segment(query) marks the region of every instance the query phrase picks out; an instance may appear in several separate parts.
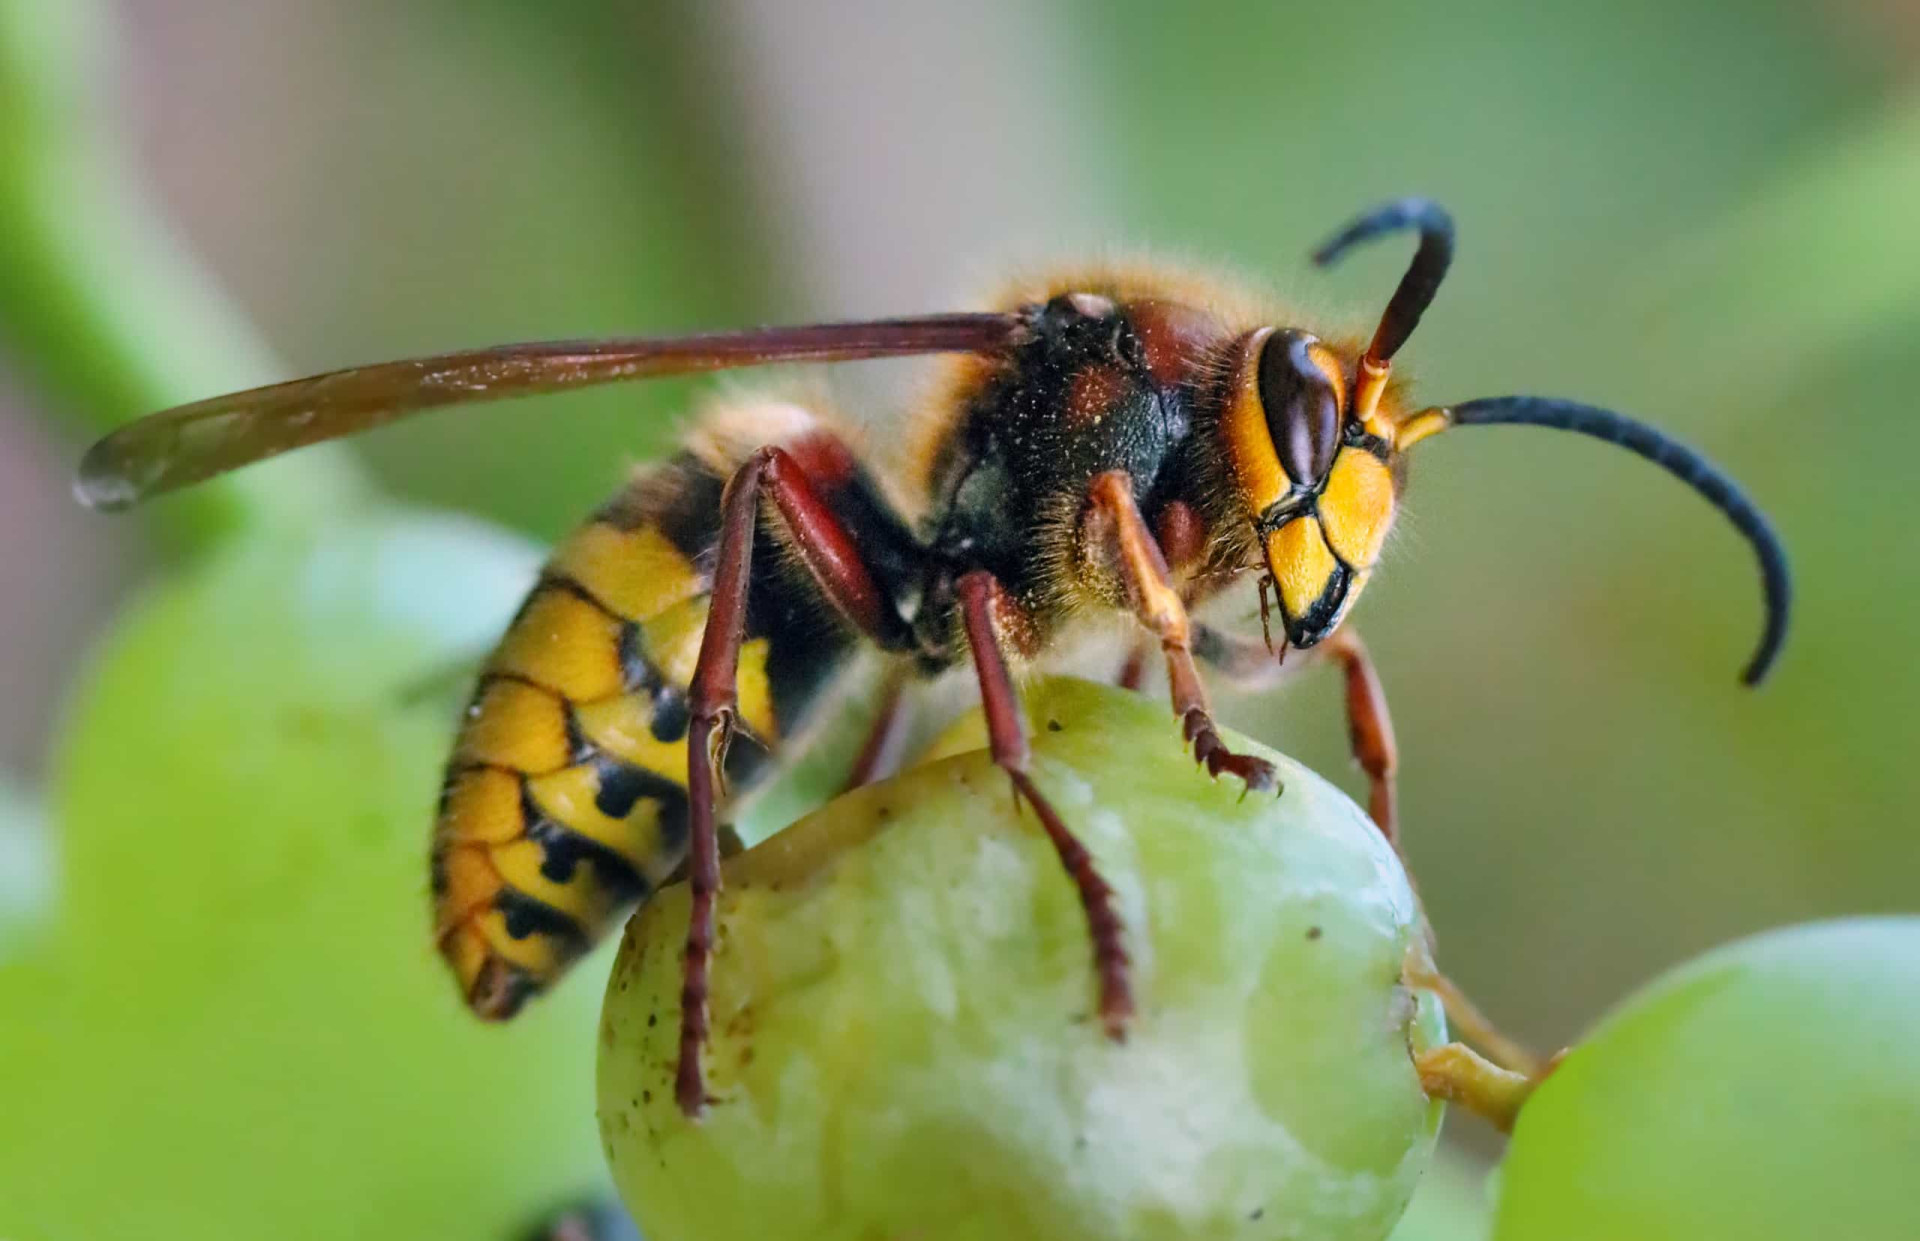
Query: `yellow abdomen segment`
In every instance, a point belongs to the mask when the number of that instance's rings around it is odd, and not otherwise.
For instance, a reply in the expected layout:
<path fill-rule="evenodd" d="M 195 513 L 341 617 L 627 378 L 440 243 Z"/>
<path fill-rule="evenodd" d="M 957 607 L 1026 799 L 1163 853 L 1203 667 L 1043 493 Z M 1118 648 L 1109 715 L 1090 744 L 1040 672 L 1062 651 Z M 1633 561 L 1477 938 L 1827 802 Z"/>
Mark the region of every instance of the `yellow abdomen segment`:
<path fill-rule="evenodd" d="M 505 1018 L 549 984 L 679 866 L 686 852 L 687 687 L 702 639 L 711 580 L 700 564 L 717 532 L 719 513 L 682 511 L 711 501 L 704 487 L 688 486 L 666 524 L 625 495 L 560 545 L 480 677 L 449 766 L 432 845 L 436 938 L 472 1008 L 483 1017 Z M 765 747 L 777 742 L 766 669 L 768 641 L 760 637 L 743 648 L 739 682 L 741 719 Z"/>

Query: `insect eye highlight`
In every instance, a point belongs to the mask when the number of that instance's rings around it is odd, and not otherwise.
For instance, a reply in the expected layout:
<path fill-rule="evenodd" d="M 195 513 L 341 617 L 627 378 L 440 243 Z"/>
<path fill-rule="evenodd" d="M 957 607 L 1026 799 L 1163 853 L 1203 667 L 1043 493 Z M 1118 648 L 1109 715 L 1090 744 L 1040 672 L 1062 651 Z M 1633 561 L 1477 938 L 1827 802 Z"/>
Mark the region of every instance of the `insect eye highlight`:
<path fill-rule="evenodd" d="M 1276 454 L 1290 482 L 1299 486 L 1312 486 L 1327 475 L 1338 446 L 1341 429 L 1341 393 L 1316 354 L 1327 352 L 1312 335 L 1296 330 L 1275 331 L 1263 345 L 1258 367 L 1258 391 Z"/>

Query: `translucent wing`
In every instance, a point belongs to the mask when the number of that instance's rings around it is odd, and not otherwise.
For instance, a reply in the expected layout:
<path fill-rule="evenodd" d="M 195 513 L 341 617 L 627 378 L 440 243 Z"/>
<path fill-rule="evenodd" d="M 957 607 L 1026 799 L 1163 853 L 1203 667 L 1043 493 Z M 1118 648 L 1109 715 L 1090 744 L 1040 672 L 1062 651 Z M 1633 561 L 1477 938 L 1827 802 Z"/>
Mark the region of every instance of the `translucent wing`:
<path fill-rule="evenodd" d="M 642 378 L 787 362 L 827 362 L 948 352 L 987 352 L 1014 345 L 1025 333 L 1024 320 L 1013 314 L 979 313 L 767 328 L 667 338 L 515 344 L 353 368 L 204 400 L 150 415 L 119 429 L 93 446 L 82 459 L 75 491 L 92 508 L 113 510 L 309 444 L 340 438 L 431 408 L 569 390 Z"/>

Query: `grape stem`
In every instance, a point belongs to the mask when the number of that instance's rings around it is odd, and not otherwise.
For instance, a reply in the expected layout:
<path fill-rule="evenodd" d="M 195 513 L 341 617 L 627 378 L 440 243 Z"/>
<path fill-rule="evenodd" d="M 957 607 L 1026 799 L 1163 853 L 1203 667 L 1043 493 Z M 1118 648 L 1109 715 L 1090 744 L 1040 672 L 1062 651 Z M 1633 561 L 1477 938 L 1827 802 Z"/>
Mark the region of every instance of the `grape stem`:
<path fill-rule="evenodd" d="M 1458 985 L 1428 962 L 1410 960 L 1403 970 L 1403 979 L 1410 985 L 1433 992 L 1442 1002 L 1450 1028 L 1467 1043 L 1481 1050 L 1493 1064 L 1526 1078 L 1536 1080 L 1544 1075 L 1549 1063 L 1522 1044 L 1503 1033 L 1464 992 Z"/>
<path fill-rule="evenodd" d="M 1498 1029 L 1456 983 L 1439 971 L 1433 961 L 1430 939 L 1418 938 L 1408 947 L 1401 975 L 1405 985 L 1431 992 L 1443 1003 L 1449 1028 L 1460 1040 L 1413 1055 L 1422 1086 L 1427 1096 L 1463 1106 L 1504 1132 L 1510 1132 L 1521 1105 L 1558 1062 L 1559 1057 L 1545 1060 Z"/>
<path fill-rule="evenodd" d="M 1510 1133 L 1520 1109 L 1537 1085 L 1537 1079 L 1495 1065 L 1461 1042 L 1454 1042 L 1417 1054 L 1414 1059 L 1423 1091 L 1430 1097 L 1459 1105 L 1488 1121 L 1503 1133 Z"/>

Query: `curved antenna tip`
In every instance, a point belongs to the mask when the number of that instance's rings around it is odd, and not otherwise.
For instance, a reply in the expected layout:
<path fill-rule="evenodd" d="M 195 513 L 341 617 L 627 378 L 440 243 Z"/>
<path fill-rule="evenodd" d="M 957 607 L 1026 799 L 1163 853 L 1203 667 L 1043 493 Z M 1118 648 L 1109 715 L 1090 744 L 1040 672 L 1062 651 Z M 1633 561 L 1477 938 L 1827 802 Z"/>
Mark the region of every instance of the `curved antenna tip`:
<path fill-rule="evenodd" d="M 1625 449 L 1661 467 L 1704 498 L 1727 519 L 1748 542 L 1757 559 L 1762 580 L 1765 620 L 1761 640 L 1740 676 L 1742 685 L 1755 687 L 1769 674 L 1784 644 L 1790 616 L 1792 588 L 1785 550 L 1770 522 L 1732 480 L 1697 451 L 1653 427 L 1609 410 L 1568 400 L 1525 396 L 1482 398 L 1457 405 L 1450 410 L 1449 425 L 1532 425 L 1582 434 Z"/>
<path fill-rule="evenodd" d="M 1311 252 L 1310 258 L 1314 265 L 1324 267 L 1336 261 L 1355 245 L 1392 233 L 1410 229 L 1445 237 L 1450 241 L 1454 231 L 1454 223 L 1450 213 L 1434 200 L 1419 196 L 1408 196 L 1382 203 L 1358 215 L 1330 236 Z"/>
<path fill-rule="evenodd" d="M 1777 554 L 1763 558 L 1763 577 L 1766 608 L 1766 624 L 1758 646 L 1740 676 L 1740 683 L 1747 688 L 1757 688 L 1771 672 L 1783 648 L 1788 626 L 1791 598 L 1791 584 L 1784 556 Z M 1768 550 L 1777 553 L 1778 544 L 1774 543 Z"/>

